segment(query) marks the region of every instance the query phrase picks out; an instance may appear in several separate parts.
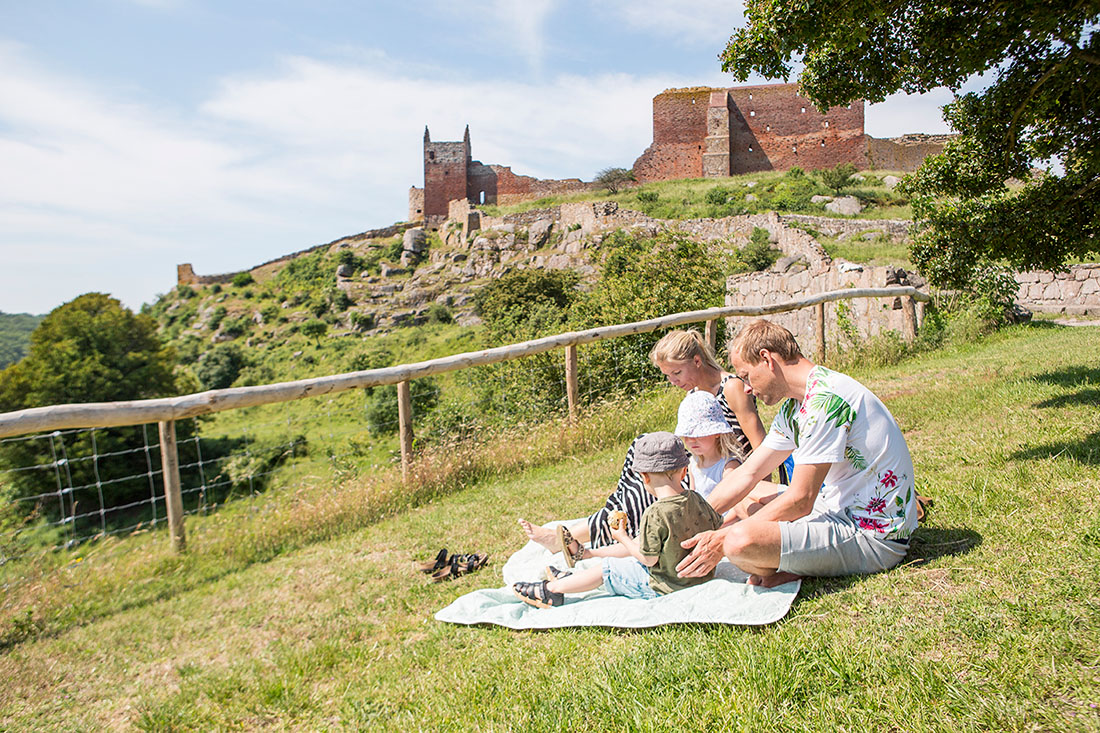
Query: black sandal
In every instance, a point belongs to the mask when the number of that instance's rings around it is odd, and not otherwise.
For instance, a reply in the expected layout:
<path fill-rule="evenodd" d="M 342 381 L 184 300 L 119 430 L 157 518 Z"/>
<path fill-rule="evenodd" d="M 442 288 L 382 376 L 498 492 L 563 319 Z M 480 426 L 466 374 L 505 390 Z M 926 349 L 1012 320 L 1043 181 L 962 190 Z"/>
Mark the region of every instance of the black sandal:
<path fill-rule="evenodd" d="M 446 566 L 432 574 L 432 582 L 440 582 L 446 580 L 450 580 L 459 577 L 462 573 L 460 566 L 461 555 L 453 554 L 450 558 Z"/>
<path fill-rule="evenodd" d="M 418 568 L 422 573 L 429 574 L 433 573 L 441 569 L 447 564 L 448 560 L 447 550 L 443 547 L 439 552 L 433 562 L 419 564 Z"/>
<path fill-rule="evenodd" d="M 555 580 L 569 576 L 573 573 L 567 571 L 563 571 L 552 565 L 548 565 L 545 570 L 546 574 L 548 580 Z"/>
<path fill-rule="evenodd" d="M 564 594 L 548 591 L 548 580 L 539 582 L 517 582 L 512 587 L 514 594 L 527 604 L 541 608 L 560 606 L 564 603 Z"/>

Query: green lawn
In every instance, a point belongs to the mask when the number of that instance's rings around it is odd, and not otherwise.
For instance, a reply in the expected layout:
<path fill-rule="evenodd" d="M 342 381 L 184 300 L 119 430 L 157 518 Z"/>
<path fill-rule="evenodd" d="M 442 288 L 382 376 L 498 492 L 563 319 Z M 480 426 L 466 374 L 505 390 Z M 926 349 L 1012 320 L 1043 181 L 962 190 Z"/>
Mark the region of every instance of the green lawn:
<path fill-rule="evenodd" d="M 463 592 L 499 583 L 499 566 L 521 543 L 515 517 L 543 520 L 586 513 L 608 493 L 632 431 L 673 422 L 677 395 L 668 388 L 636 409 L 597 414 L 582 430 L 550 425 L 536 439 L 491 446 L 510 468 L 496 475 L 485 469 L 403 502 L 396 491 L 373 502 L 358 497 L 378 488 L 368 477 L 291 497 L 267 495 L 189 524 L 192 552 L 183 559 L 167 555 L 163 533 L 109 541 L 40 570 L 29 585 L 6 573 L 0 672 L 0 730 L 58 730 L 112 728 L 156 730 L 274 729 L 483 730 L 867 730 L 928 731 L 1100 729 L 1100 371 L 1096 364 L 1097 330 L 1036 324 L 1010 328 L 980 342 L 927 354 L 884 369 L 852 372 L 882 395 L 910 440 L 921 491 L 937 501 L 902 567 L 873 577 L 807 581 L 787 618 L 768 627 L 680 626 L 641 631 L 587 629 L 536 633 L 439 625 L 431 615 Z M 410 567 L 442 547 L 493 554 L 489 568 L 451 583 L 432 585 Z M 295 517 L 316 529 L 293 531 Z"/>

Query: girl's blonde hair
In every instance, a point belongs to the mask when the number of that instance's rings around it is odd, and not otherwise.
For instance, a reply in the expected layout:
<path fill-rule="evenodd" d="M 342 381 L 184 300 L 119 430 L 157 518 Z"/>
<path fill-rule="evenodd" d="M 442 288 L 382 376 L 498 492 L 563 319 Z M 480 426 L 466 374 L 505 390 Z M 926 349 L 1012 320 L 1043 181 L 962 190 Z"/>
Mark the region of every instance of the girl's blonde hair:
<path fill-rule="evenodd" d="M 742 464 L 746 458 L 734 433 L 730 433 L 719 434 L 718 447 L 722 460 L 735 459 Z"/>
<path fill-rule="evenodd" d="M 682 330 L 678 329 L 670 332 L 660 339 L 654 346 L 649 355 L 650 361 L 657 367 L 659 362 L 681 361 L 691 361 L 698 355 L 703 366 L 719 371 L 723 371 L 709 345 L 697 329 Z"/>

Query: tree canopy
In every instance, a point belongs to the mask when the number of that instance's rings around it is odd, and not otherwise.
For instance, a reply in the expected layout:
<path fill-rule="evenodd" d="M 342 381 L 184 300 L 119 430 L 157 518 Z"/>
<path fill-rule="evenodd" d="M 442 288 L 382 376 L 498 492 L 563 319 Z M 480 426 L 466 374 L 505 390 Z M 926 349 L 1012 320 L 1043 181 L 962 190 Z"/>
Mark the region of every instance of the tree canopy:
<path fill-rule="evenodd" d="M 744 81 L 753 70 L 769 78 L 790 78 L 792 61 L 800 58 L 806 65 L 799 78 L 802 92 L 822 110 L 860 98 L 878 103 L 894 92 L 922 93 L 941 86 L 957 90 L 975 74 L 988 73 L 993 81 L 982 91 L 959 95 L 944 108 L 944 116 L 958 135 L 902 184 L 912 198 L 919 232 L 911 252 L 915 263 L 937 285 L 960 287 L 992 260 L 1023 269 L 1059 269 L 1069 257 L 1084 257 L 1100 250 L 1100 42 L 1096 32 L 1100 18 L 1100 0 L 1029 0 L 986 2 L 975 0 L 863 0 L 839 4 L 821 1 L 747 0 L 747 26 L 735 32 L 721 56 L 722 68 Z M 1033 173 L 1036 164 L 1048 165 L 1046 172 Z"/>

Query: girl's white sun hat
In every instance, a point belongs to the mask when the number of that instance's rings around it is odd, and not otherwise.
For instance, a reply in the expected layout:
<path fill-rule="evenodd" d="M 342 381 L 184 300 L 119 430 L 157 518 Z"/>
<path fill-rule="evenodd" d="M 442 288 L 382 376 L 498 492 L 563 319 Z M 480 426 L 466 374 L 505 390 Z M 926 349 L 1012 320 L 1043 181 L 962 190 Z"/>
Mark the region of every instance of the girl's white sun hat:
<path fill-rule="evenodd" d="M 675 435 L 682 437 L 703 437 L 734 432 L 726 421 L 721 405 L 716 397 L 708 392 L 701 390 L 697 390 L 688 394 L 680 404 L 678 412 L 678 420 Z"/>

